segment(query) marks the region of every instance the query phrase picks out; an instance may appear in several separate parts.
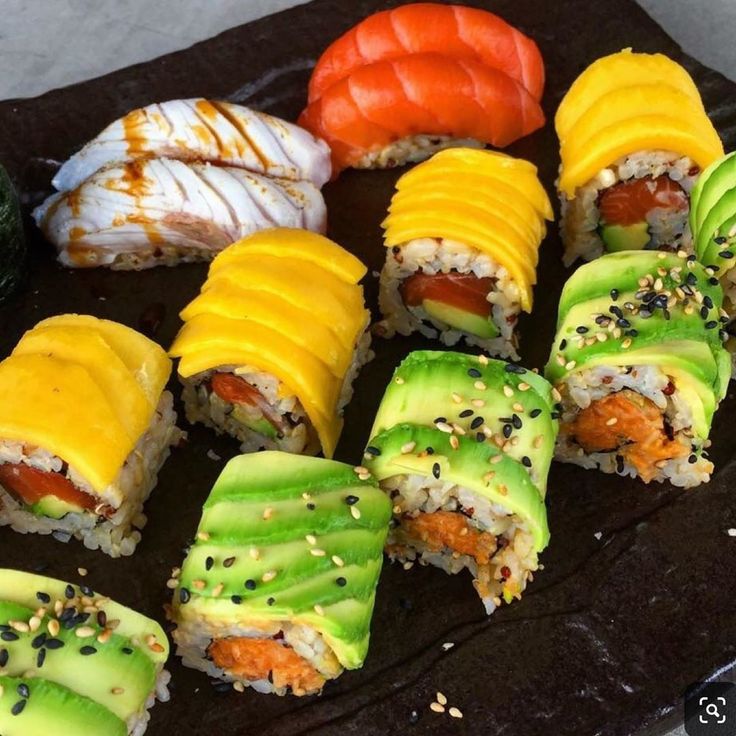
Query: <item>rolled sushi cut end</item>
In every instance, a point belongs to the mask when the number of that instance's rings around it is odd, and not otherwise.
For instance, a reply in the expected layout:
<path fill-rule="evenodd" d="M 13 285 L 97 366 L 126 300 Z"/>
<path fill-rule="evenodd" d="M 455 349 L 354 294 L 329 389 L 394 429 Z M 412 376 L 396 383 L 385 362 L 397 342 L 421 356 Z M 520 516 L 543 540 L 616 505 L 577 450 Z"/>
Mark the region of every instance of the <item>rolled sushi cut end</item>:
<path fill-rule="evenodd" d="M 76 537 L 90 549 L 99 549 L 113 557 L 133 554 L 146 522 L 143 505 L 156 484 L 158 471 L 183 435 L 177 428 L 172 395 L 164 390 L 172 365 L 163 350 L 149 339 L 120 324 L 83 315 L 61 315 L 44 320 L 23 336 L 10 357 L 0 363 L 0 526 L 9 526 L 19 533 L 52 534 L 62 542 Z"/>
<path fill-rule="evenodd" d="M 176 627 L 173 635 L 184 664 L 207 673 L 210 677 L 264 693 L 304 695 L 319 693 L 326 682 L 339 676 L 343 670 L 361 668 L 368 651 L 370 624 L 390 514 L 390 503 L 365 470 L 329 460 L 269 451 L 236 457 L 224 469 L 207 500 L 196 537 L 178 576 L 170 616 Z"/>
<path fill-rule="evenodd" d="M 150 717 L 149 712 L 157 700 L 164 702 L 169 699 L 168 686 L 170 675 L 164 668 L 169 652 L 169 641 L 158 623 L 83 586 L 79 587 L 49 578 L 8 569 L 0 572 L 0 730 L 8 736 L 37 736 L 84 733 L 93 736 L 144 736 Z"/>
<path fill-rule="evenodd" d="M 184 324 L 169 352 L 180 359 L 178 371 L 184 387 L 183 397 L 189 422 L 198 422 L 239 439 L 243 453 L 271 448 L 300 454 L 333 453 L 342 427 L 342 412 L 352 396 L 352 385 L 361 367 L 373 357 L 367 328 L 370 316 L 365 307 L 362 288 L 358 283 L 366 272 L 365 265 L 334 242 L 308 231 L 280 228 L 262 232 L 233 245 L 215 259 L 200 295 L 181 312 Z"/>
<path fill-rule="evenodd" d="M 515 329 L 521 310 L 530 310 L 539 246 L 546 232 L 545 219 L 552 219 L 552 208 L 532 164 L 497 153 L 463 148 L 444 151 L 404 175 L 399 181 L 385 223 L 386 262 L 381 273 L 379 303 L 384 318 L 377 331 L 388 338 L 397 332 L 406 336 L 416 330 L 451 347 L 462 339 L 498 356 L 517 358 L 518 339 Z"/>
<path fill-rule="evenodd" d="M 595 61 L 581 74 L 561 102 L 555 121 L 561 148 L 561 164 L 558 185 L 562 210 L 561 232 L 565 250 L 564 260 L 567 266 L 577 259 L 592 260 L 607 252 L 649 249 L 676 250 L 682 246 L 692 253 L 688 223 L 690 193 L 700 172 L 723 153 L 723 146 L 703 107 L 698 90 L 685 69 L 664 55 L 635 53 L 626 49 Z"/>
<path fill-rule="evenodd" d="M 473 576 L 473 584 L 489 615 L 503 602 L 519 599 L 538 567 L 538 555 L 549 541 L 545 502 L 546 484 L 557 428 L 551 386 L 540 376 L 514 364 L 451 352 L 416 351 L 398 366 L 381 403 L 365 454 L 365 464 L 391 499 L 394 517 L 385 548 L 392 559 L 434 565 L 453 575 L 467 568 Z"/>
<path fill-rule="evenodd" d="M 713 416 L 726 391 L 731 372 L 730 356 L 723 345 L 726 316 L 721 307 L 723 295 L 714 271 L 696 262 L 693 256 L 646 252 L 628 252 L 607 255 L 578 269 L 563 288 L 555 342 L 545 374 L 559 392 L 561 405 L 561 428 L 556 450 L 556 459 L 607 472 L 638 477 L 646 482 L 666 480 L 677 486 L 691 487 L 708 481 L 714 466 L 707 456 L 708 437 Z"/>

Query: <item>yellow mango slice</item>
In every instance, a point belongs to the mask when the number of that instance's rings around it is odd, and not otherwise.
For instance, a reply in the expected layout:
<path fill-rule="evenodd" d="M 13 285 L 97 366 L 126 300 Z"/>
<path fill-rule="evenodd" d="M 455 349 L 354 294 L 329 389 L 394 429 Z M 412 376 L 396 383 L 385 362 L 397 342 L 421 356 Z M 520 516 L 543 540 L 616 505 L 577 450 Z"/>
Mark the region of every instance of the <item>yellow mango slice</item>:
<path fill-rule="evenodd" d="M 313 319 L 309 311 L 295 306 L 276 294 L 249 288 L 248 284 L 239 285 L 224 281 L 210 287 L 193 300 L 180 314 L 183 321 L 187 322 L 198 316 L 207 314 L 258 323 L 287 336 L 301 348 L 313 354 L 327 366 L 335 377 L 342 379 L 351 363 L 353 351 L 342 344 L 331 327 Z M 368 312 L 364 311 L 364 324 L 368 322 Z"/>
<path fill-rule="evenodd" d="M 212 275 L 231 265 L 235 262 L 265 255 L 309 262 L 324 269 L 347 283 L 354 284 L 361 280 L 368 270 L 360 260 L 338 245 L 324 236 L 306 230 L 287 228 L 275 228 L 255 233 L 233 244 L 221 252 L 211 264 L 209 274 Z"/>
<path fill-rule="evenodd" d="M 157 406 L 171 373 L 172 364 L 165 351 L 161 346 L 137 331 L 120 323 L 87 315 L 66 314 L 51 317 L 40 322 L 36 327 L 59 326 L 82 327 L 99 333 L 123 362 L 140 385 L 153 409 Z"/>
<path fill-rule="evenodd" d="M 675 88 L 687 96 L 696 105 L 702 107 L 701 97 L 693 80 L 683 67 L 662 54 L 633 53 L 630 48 L 604 57 L 595 61 L 581 73 L 572 85 L 561 102 L 555 117 L 555 127 L 559 138 L 564 141 L 575 123 L 606 94 L 618 88 L 644 84 L 662 84 Z"/>
<path fill-rule="evenodd" d="M 81 365 L 56 358 L 37 354 L 11 356 L 0 364 L 0 437 L 42 447 L 67 462 L 86 479 L 98 494 L 115 480 L 134 444 L 97 383 Z"/>
<path fill-rule="evenodd" d="M 337 419 L 336 406 L 342 383 L 330 373 L 326 366 L 310 352 L 300 347 L 287 337 L 272 329 L 258 323 L 205 314 L 192 318 L 183 326 L 170 350 L 170 355 L 181 358 L 178 369 L 181 376 L 185 378 L 222 365 L 250 365 L 273 374 L 289 388 L 299 399 L 316 429 L 332 426 Z M 329 438 L 329 432 L 324 440 L 322 446 Z"/>
<path fill-rule="evenodd" d="M 589 181 L 600 171 L 621 157 L 637 151 L 659 149 L 673 151 L 692 158 L 702 169 L 724 154 L 722 144 L 714 129 L 696 129 L 679 119 L 655 115 L 644 115 L 622 121 L 601 129 L 586 141 L 580 142 L 570 138 L 565 151 L 566 157 L 562 164 L 559 188 L 569 199 L 574 198 L 576 189 Z"/>
<path fill-rule="evenodd" d="M 117 354 L 99 334 L 83 327 L 51 326 L 37 327 L 25 333 L 13 351 L 13 355 L 44 355 L 83 366 L 99 388 L 111 408 L 134 445 L 149 426 L 153 409 L 140 386 Z M 69 410 L 75 411 L 72 405 Z"/>
<path fill-rule="evenodd" d="M 360 286 L 348 284 L 322 269 L 308 262 L 263 255 L 246 262 L 237 260 L 228 267 L 212 274 L 202 287 L 203 293 L 217 284 L 227 281 L 237 284 L 249 284 L 261 291 L 281 296 L 286 302 L 312 313 L 312 318 L 330 326 L 336 333 L 345 347 L 353 348 L 358 334 L 364 323 L 364 311 L 363 292 Z"/>

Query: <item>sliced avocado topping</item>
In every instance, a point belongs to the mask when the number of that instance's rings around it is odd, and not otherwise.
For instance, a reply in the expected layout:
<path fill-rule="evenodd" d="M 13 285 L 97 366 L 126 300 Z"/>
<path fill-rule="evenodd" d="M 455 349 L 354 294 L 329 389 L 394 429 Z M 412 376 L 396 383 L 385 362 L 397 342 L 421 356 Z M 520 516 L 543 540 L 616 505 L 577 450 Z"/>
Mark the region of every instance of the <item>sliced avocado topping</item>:
<path fill-rule="evenodd" d="M 255 432 L 263 436 L 273 439 L 277 437 L 278 433 L 272 424 L 264 417 L 258 418 L 254 418 L 252 413 L 248 411 L 241 406 L 236 404 L 233 409 L 232 413 L 233 417 Z"/>
<path fill-rule="evenodd" d="M 69 513 L 82 513 L 83 509 L 77 505 L 69 503 L 53 495 L 49 495 L 43 497 L 38 501 L 27 508 L 35 514 L 55 519 L 60 519 Z"/>
<path fill-rule="evenodd" d="M 489 339 L 499 336 L 499 330 L 490 317 L 484 317 L 437 300 L 425 299 L 422 305 L 429 317 L 465 333 L 484 339 Z"/>
<path fill-rule="evenodd" d="M 608 252 L 616 252 L 632 250 L 642 250 L 646 248 L 649 243 L 651 238 L 648 223 L 642 222 L 629 225 L 617 225 L 613 224 L 600 226 L 600 234 Z"/>

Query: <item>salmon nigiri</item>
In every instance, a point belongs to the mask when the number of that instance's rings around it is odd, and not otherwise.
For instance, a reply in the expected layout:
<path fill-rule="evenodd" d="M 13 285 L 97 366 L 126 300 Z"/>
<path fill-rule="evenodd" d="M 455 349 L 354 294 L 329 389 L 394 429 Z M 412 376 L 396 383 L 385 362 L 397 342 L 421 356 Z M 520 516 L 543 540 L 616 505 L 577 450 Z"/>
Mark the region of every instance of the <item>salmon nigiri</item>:
<path fill-rule="evenodd" d="M 535 100 L 541 100 L 545 77 L 542 57 L 536 43 L 495 14 L 479 9 L 456 5 L 443 5 L 435 3 L 415 3 L 373 14 L 354 27 L 330 45 L 322 55 L 315 68 L 309 86 L 309 102 L 316 100 L 332 85 L 348 76 L 359 67 L 378 61 L 395 59 L 413 53 L 439 53 L 457 59 L 470 59 L 502 71 L 524 86 Z"/>
<path fill-rule="evenodd" d="M 436 150 L 460 143 L 503 147 L 541 127 L 545 121 L 540 105 L 524 86 L 503 72 L 475 61 L 425 53 L 372 63 L 358 68 L 347 77 L 332 85 L 302 113 L 299 123 L 315 135 L 324 139 L 331 147 L 334 174 L 347 167 L 366 168 L 386 168 L 425 158 Z"/>

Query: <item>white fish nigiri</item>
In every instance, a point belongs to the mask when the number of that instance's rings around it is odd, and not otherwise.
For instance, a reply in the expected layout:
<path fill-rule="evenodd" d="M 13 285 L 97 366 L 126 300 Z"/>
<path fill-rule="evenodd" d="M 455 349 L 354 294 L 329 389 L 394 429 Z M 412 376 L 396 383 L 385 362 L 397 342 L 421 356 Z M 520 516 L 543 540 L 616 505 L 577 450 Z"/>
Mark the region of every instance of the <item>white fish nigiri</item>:
<path fill-rule="evenodd" d="M 141 269 L 159 265 L 175 265 L 180 262 L 207 261 L 228 245 L 255 231 L 280 226 L 324 232 L 326 228 L 326 208 L 320 190 L 310 182 L 272 178 L 237 168 L 185 162 L 163 158 L 114 164 L 99 170 L 74 190 L 53 194 L 32 214 L 45 235 L 58 249 L 60 263 L 70 267 L 109 266 L 114 269 Z"/>
<path fill-rule="evenodd" d="M 136 109 L 109 125 L 60 168 L 52 182 L 57 191 L 67 191 L 77 187 L 92 174 L 110 163 L 137 159 L 162 157 L 187 161 L 206 161 L 243 168 L 256 173 L 293 180 L 308 180 L 320 189 L 331 177 L 330 150 L 326 143 L 297 125 L 249 108 L 231 103 L 196 98 L 184 100 L 173 100 Z"/>

